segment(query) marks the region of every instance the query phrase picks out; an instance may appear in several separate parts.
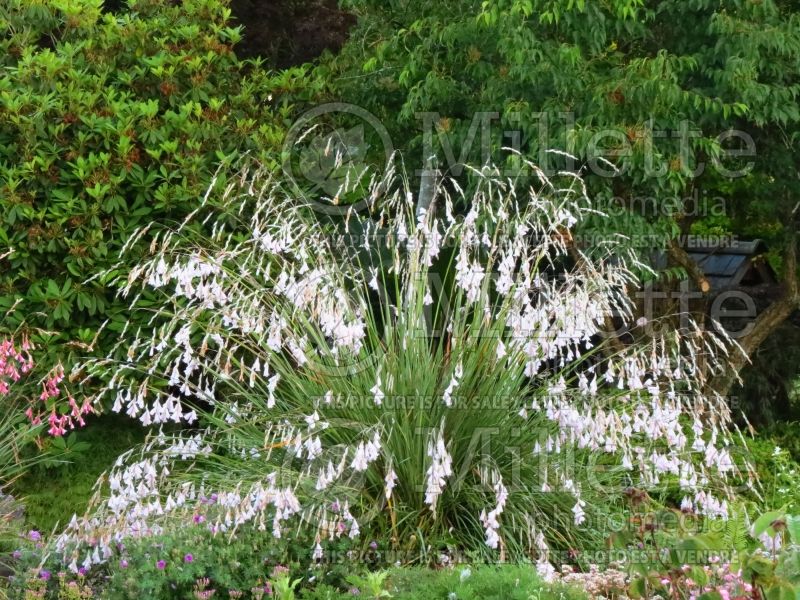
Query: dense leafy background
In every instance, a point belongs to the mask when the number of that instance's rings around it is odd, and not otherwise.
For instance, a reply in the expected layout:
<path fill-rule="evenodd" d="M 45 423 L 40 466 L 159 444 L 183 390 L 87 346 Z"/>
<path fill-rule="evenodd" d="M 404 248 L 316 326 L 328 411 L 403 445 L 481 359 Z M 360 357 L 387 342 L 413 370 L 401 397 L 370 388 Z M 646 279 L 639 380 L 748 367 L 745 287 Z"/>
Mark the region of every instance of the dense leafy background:
<path fill-rule="evenodd" d="M 63 362 L 69 362 L 67 342 L 91 342 L 103 320 L 110 319 L 112 332 L 123 319 L 124 306 L 98 275 L 120 262 L 120 250 L 136 229 L 151 224 L 153 231 L 177 221 L 198 204 L 220 162 L 248 151 L 267 164 L 275 164 L 293 99 L 309 87 L 301 68 L 272 73 L 260 61 L 240 60 L 233 51 L 242 34 L 230 21 L 230 10 L 222 3 L 210 0 L 191 0 L 180 5 L 156 0 L 133 0 L 121 14 L 102 13 L 100 0 L 53 2 L 17 0 L 5 4 L 0 18 L 0 244 L 14 251 L 0 261 L 0 311 L 21 300 L 8 325 L 24 317 L 28 326 L 59 332 L 46 340 Z M 130 256 L 131 260 L 148 246 L 146 237 Z"/>

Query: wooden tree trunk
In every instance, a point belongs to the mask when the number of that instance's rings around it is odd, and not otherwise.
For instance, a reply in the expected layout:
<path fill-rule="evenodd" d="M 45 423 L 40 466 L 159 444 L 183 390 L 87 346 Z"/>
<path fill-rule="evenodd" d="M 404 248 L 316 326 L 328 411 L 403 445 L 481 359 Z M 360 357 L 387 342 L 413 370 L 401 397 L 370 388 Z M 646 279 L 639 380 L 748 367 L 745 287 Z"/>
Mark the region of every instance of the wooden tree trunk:
<path fill-rule="evenodd" d="M 712 393 L 716 392 L 723 396 L 728 395 L 733 385 L 738 378 L 738 373 L 749 363 L 749 357 L 753 355 L 768 337 L 797 310 L 800 310 L 800 287 L 798 283 L 796 247 L 796 241 L 794 237 L 789 243 L 784 255 L 784 292 L 781 298 L 772 304 L 757 317 L 751 331 L 738 341 L 741 349 L 732 357 L 730 370 L 712 379 L 708 392 Z"/>

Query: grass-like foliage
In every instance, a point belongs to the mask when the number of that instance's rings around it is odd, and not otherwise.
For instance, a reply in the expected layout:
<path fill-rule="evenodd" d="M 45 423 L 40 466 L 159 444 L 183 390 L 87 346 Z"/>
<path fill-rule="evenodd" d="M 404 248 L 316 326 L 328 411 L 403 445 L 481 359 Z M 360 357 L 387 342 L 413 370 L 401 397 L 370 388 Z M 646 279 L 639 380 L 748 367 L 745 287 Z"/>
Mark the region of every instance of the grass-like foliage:
<path fill-rule="evenodd" d="M 87 371 L 105 380 L 106 401 L 145 423 L 196 422 L 202 427 L 180 436 L 157 435 L 141 450 L 123 457 L 109 477 L 110 493 L 83 519 L 75 519 L 58 543 L 68 561 L 87 566 L 113 556 L 115 540 L 200 522 L 228 535 L 251 525 L 278 537 L 310 531 L 310 556 L 324 561 L 327 543 L 340 537 L 384 540 L 404 563 L 444 553 L 537 560 L 547 572 L 549 551 L 600 547 L 605 520 L 630 486 L 651 487 L 669 481 L 686 491 L 685 504 L 703 515 L 725 517 L 724 483 L 737 470 L 726 449 L 729 414 L 723 401 L 701 394 L 705 382 L 726 355 L 726 343 L 697 331 L 678 331 L 630 345 L 604 343 L 603 327 L 629 317 L 635 258 L 617 254 L 615 241 L 587 252 L 571 238 L 570 228 L 595 212 L 579 177 L 565 174 L 551 181 L 530 165 L 539 176 L 529 181 L 508 180 L 490 168 L 475 172 L 478 186 L 467 195 L 452 181 L 441 181 L 430 203 L 418 201 L 402 174 L 391 171 L 372 183 L 360 214 L 354 210 L 339 222 L 315 223 L 310 206 L 291 197 L 267 172 L 244 169 L 220 198 L 212 196 L 180 228 L 154 242 L 150 259 L 136 266 L 122 288 L 136 312 L 150 311 L 152 329 L 129 330 L 122 338 L 128 358 L 91 361 Z M 164 305 L 138 302 L 142 288 L 163 290 Z"/>

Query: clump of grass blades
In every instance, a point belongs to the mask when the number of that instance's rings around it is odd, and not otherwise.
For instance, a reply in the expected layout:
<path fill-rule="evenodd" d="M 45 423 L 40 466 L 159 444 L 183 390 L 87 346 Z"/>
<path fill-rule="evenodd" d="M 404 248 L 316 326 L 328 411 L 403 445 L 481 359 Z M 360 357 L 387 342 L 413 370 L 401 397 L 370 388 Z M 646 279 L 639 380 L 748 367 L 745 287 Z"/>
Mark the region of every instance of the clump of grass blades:
<path fill-rule="evenodd" d="M 314 558 L 323 557 L 326 541 L 342 536 L 386 539 L 410 561 L 443 551 L 468 552 L 483 558 L 533 558 L 546 566 L 549 549 L 601 548 L 604 522 L 629 485 L 655 485 L 667 475 L 676 476 L 698 513 L 725 516 L 725 501 L 713 493 L 736 469 L 725 449 L 729 416 L 722 399 L 705 397 L 703 387 L 715 368 L 724 368 L 726 341 L 682 331 L 621 348 L 603 344 L 601 331 L 610 314 L 632 318 L 628 292 L 637 286 L 632 268 L 645 269 L 632 255 L 620 255 L 613 242 L 586 253 L 571 241 L 570 229 L 593 212 L 580 178 L 569 174 L 553 182 L 531 164 L 534 184 L 505 179 L 489 167 L 475 172 L 478 184 L 467 197 L 453 180 L 441 183 L 428 209 L 421 209 L 404 178 L 393 170 L 372 182 L 365 212 L 322 224 L 311 218 L 312 207 L 293 198 L 266 172 L 244 169 L 221 198 L 210 199 L 179 228 L 153 245 L 153 257 L 133 270 L 122 294 L 146 287 L 165 290 L 163 307 L 132 303 L 134 310 L 153 310 L 153 330 L 123 337 L 124 360 L 112 357 L 87 364 L 90 374 L 106 379 L 104 390 L 117 409 L 149 423 L 200 420 L 202 428 L 182 436 L 160 435 L 122 459 L 110 477 L 111 495 L 82 520 L 75 519 L 58 543 L 64 555 L 78 561 L 80 544 L 95 542 L 110 556 L 112 541 L 128 535 L 142 535 L 203 518 L 209 526 L 233 535 L 238 527 L 255 526 L 282 537 L 296 527 L 312 531 Z M 205 239 L 190 225 L 200 222 L 211 231 Z M 87 564 L 104 559 L 96 549 Z"/>

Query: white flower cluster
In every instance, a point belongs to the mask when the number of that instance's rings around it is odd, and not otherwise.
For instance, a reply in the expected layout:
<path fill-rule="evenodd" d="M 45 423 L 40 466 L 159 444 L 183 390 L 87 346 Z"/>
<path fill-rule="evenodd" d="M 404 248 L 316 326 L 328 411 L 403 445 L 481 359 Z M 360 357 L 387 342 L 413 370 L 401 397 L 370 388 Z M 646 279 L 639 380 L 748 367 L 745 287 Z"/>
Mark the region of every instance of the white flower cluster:
<path fill-rule="evenodd" d="M 488 512 L 484 511 L 481 512 L 480 519 L 485 529 L 486 537 L 486 544 L 491 548 L 497 548 L 500 541 L 499 531 L 500 527 L 499 518 L 503 511 L 508 497 L 508 490 L 504 485 L 499 474 L 494 473 L 494 477 L 496 481 L 493 488 L 496 496 L 496 506 Z"/>
<path fill-rule="evenodd" d="M 196 513 L 211 482 L 185 484 L 179 476 L 181 462 L 213 457 L 215 444 L 253 464 L 258 477 L 215 489 L 214 513 L 207 524 L 227 532 L 250 522 L 280 538 L 284 522 L 295 516 L 318 530 L 314 556 L 320 558 L 319 540 L 358 535 L 362 526 L 351 512 L 359 503 L 343 500 L 357 481 L 374 481 L 387 501 L 418 485 L 399 480 L 405 456 L 392 455 L 393 439 L 407 434 L 393 421 L 391 402 L 399 390 L 416 390 L 415 381 L 400 381 L 393 368 L 421 352 L 430 363 L 413 366 L 434 371 L 436 403 L 419 419 L 433 429 L 419 453 L 425 459 L 423 502 L 435 516 L 454 473 L 451 427 L 458 423 L 477 379 L 499 373 L 518 373 L 507 392 L 517 403 L 507 412 L 520 428 L 545 423 L 550 434 L 531 450 L 536 457 L 559 456 L 569 449 L 611 455 L 644 486 L 657 484 L 669 474 L 687 491 L 686 508 L 714 517 L 726 516 L 725 502 L 706 491 L 712 479 L 737 475 L 728 447 L 730 414 L 722 399 L 707 397 L 704 387 L 726 351 L 725 341 L 695 332 L 675 332 L 608 353 L 599 336 L 610 315 L 633 319 L 633 307 L 627 295 L 638 283 L 629 266 L 635 258 L 596 248 L 587 254 L 564 233 L 593 210 L 577 177 L 562 191 L 541 177 L 542 189 L 524 191 L 490 172 L 477 173 L 487 183 L 470 196 L 466 215 L 456 215 L 450 186 L 443 186 L 429 209 L 416 214 L 413 196 L 398 188 L 391 170 L 368 195 L 384 203 L 365 220 L 349 214 L 343 226 L 347 244 L 309 219 L 304 206 L 285 197 L 259 173 L 243 173 L 239 186 L 231 187 L 220 205 L 245 216 L 236 236 L 215 225 L 210 242 L 199 247 L 170 234 L 154 244 L 154 257 L 133 269 L 122 291 L 129 295 L 138 285 L 168 292 L 169 309 L 153 317 L 151 331 L 121 336 L 120 346 L 109 358 L 92 363 L 89 370 L 106 381 L 102 394 L 113 399 L 113 408 L 148 423 L 195 422 L 203 405 L 225 415 L 220 424 L 191 439 L 155 442 L 138 461 L 129 456 L 109 478 L 109 495 L 94 513 L 73 521 L 59 547 L 67 554 L 87 545 L 105 555 L 114 539 L 156 531 L 175 515 Z M 483 527 L 489 548 L 503 547 L 503 518 L 517 484 L 492 471 L 486 507 L 472 516 Z M 538 493 L 569 493 L 573 498 L 573 523 L 581 525 L 592 506 L 569 476 L 554 465 L 540 482 L 525 482 Z M 453 290 L 438 290 L 431 282 L 432 267 L 441 261 L 449 265 Z M 533 553 L 548 551 L 533 508 L 528 516 Z M 345 415 L 337 411 L 341 393 L 358 393 L 368 401 Z M 442 340 L 434 343 L 418 332 L 429 333 L 436 325 Z M 456 308 L 440 317 L 446 301 Z"/>
<path fill-rule="evenodd" d="M 435 512 L 438 500 L 442 493 L 445 487 L 447 479 L 452 475 L 452 459 L 446 448 L 444 436 L 444 422 L 438 430 L 433 433 L 428 444 L 427 455 L 430 459 L 430 464 L 426 472 L 425 503 L 430 506 L 431 511 Z"/>

